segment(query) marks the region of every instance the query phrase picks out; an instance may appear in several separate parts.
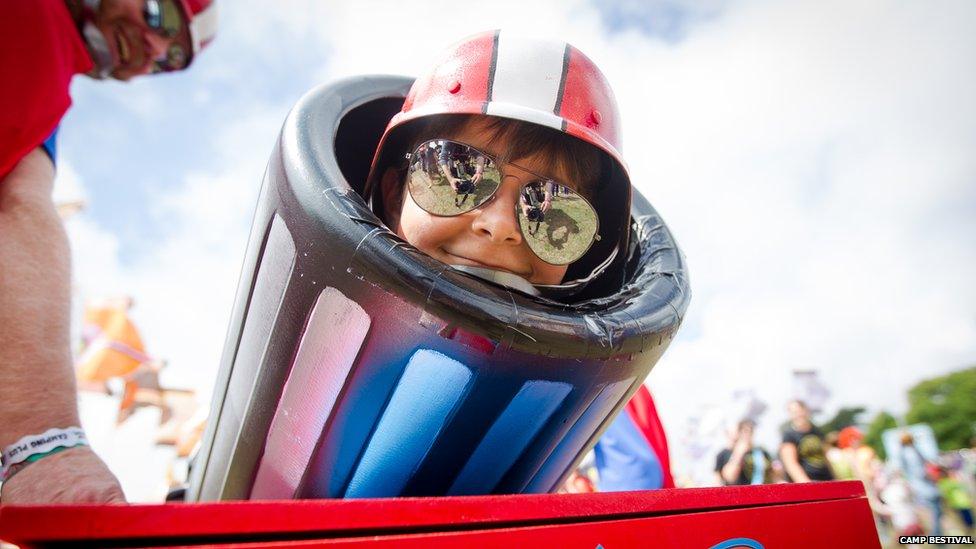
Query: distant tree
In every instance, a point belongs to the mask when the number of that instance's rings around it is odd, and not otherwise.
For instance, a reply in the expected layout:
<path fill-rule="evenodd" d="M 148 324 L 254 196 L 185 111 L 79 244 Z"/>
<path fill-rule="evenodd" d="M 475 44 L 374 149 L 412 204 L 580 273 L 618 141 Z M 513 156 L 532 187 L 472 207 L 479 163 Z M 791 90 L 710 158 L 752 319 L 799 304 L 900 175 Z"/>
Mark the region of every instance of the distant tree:
<path fill-rule="evenodd" d="M 865 436 L 865 443 L 875 450 L 880 459 L 886 459 L 886 452 L 882 440 L 882 432 L 899 426 L 895 417 L 886 411 L 882 410 L 876 414 L 869 424 Z"/>
<path fill-rule="evenodd" d="M 926 423 L 932 427 L 941 450 L 946 451 L 967 447 L 971 437 L 976 433 L 976 367 L 971 367 L 966 369 L 923 381 L 911 388 L 908 393 L 909 409 L 905 417 L 907 424 Z"/>
<path fill-rule="evenodd" d="M 858 417 L 867 410 L 863 407 L 843 407 L 829 420 L 821 425 L 821 429 L 825 434 L 833 431 L 839 431 L 846 427 L 860 423 Z"/>

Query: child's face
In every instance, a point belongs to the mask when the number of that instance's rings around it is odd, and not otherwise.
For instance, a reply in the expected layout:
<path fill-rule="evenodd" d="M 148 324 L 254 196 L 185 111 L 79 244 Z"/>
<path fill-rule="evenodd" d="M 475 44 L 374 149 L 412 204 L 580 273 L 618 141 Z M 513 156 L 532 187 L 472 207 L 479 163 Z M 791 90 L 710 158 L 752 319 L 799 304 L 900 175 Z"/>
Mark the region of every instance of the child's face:
<path fill-rule="evenodd" d="M 512 272 L 535 284 L 559 284 L 567 271 L 568 265 L 551 265 L 538 258 L 525 242 L 516 217 L 519 193 L 523 185 L 539 178 L 528 172 L 549 176 L 577 189 L 576 182 L 569 180 L 564 166 L 558 166 L 555 173 L 547 172 L 542 158 L 538 154 L 513 160 L 523 168 L 506 163 L 501 163 L 502 182 L 493 199 L 472 211 L 451 217 L 434 216 L 418 206 L 404 188 L 402 206 L 396 231 L 398 235 L 423 252 L 445 263 L 481 267 Z M 462 128 L 458 135 L 439 135 L 430 137 L 456 140 L 470 145 L 497 158 L 504 158 L 508 143 L 506 138 L 497 139 L 489 147 L 489 134 L 482 119 L 475 119 Z"/>

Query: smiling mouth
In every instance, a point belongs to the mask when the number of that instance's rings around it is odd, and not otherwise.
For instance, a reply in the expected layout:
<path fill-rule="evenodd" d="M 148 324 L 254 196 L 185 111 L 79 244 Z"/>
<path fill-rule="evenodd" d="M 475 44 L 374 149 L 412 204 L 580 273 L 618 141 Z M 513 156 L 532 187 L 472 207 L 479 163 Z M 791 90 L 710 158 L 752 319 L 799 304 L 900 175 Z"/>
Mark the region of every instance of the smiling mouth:
<path fill-rule="evenodd" d="M 120 65 L 127 65 L 131 54 L 130 47 L 120 28 L 116 34 Z"/>

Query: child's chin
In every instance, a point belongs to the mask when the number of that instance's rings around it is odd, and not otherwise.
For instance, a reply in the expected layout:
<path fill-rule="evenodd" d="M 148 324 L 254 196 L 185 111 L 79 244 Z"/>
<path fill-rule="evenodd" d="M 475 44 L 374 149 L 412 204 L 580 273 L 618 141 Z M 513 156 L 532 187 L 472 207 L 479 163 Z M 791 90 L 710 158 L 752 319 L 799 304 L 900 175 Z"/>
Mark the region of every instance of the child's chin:
<path fill-rule="evenodd" d="M 535 288 L 531 282 L 521 276 L 508 271 L 467 265 L 452 265 L 453 268 L 482 279 L 532 295 L 539 295 L 539 291 Z"/>

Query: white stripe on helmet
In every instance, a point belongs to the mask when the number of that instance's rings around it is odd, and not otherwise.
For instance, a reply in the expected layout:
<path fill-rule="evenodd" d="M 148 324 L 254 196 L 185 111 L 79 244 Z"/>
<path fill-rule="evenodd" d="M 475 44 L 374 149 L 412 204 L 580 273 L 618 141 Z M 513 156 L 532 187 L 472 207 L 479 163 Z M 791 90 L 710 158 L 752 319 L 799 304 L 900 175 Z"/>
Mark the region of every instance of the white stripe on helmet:
<path fill-rule="evenodd" d="M 216 4 L 218 2 L 214 2 L 198 13 L 195 14 L 190 22 L 189 28 L 192 41 L 193 53 L 195 54 L 199 52 L 203 44 L 211 40 L 216 34 L 218 21 Z"/>
<path fill-rule="evenodd" d="M 553 113 L 557 106 L 562 82 L 566 43 L 540 40 L 501 31 L 498 36 L 498 44 L 489 100 L 485 114 L 517 118 L 559 129 L 562 125 L 562 119 Z"/>

